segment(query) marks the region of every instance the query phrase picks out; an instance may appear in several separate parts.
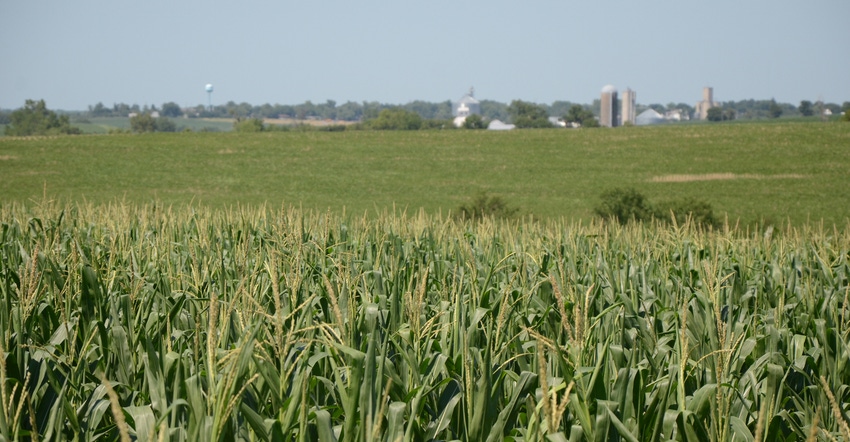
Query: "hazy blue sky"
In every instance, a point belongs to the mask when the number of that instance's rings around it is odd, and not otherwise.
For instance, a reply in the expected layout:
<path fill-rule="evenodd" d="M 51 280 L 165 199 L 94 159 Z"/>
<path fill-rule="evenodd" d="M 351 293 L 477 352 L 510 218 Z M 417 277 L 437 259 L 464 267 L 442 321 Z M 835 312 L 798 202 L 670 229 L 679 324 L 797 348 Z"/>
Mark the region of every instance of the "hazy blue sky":
<path fill-rule="evenodd" d="M 478 98 L 507 102 L 516 98 L 545 104 L 558 100 L 591 103 L 605 84 L 636 90 L 639 104 L 700 101 L 702 86 L 714 86 L 715 100 L 770 99 L 798 104 L 800 100 L 850 101 L 850 0 L 713 0 L 617 1 L 609 0 L 555 1 L 399 1 L 256 1 L 0 0 L 0 108 L 18 108 L 27 98 L 44 99 L 52 109 L 83 109 L 100 101 L 109 106 L 117 102 L 160 105 L 169 100 L 184 106 L 206 103 L 205 83 L 214 83 L 213 102 L 281 103 L 367 101 L 400 104 L 415 100 L 440 101 L 459 98 L 473 85 Z"/>

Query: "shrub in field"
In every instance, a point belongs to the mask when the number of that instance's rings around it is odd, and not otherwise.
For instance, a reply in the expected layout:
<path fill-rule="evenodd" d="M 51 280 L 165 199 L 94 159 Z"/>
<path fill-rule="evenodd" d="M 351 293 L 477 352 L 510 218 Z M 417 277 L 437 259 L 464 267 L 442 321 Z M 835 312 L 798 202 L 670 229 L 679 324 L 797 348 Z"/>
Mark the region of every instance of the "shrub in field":
<path fill-rule="evenodd" d="M 632 221 L 640 222 L 652 220 L 653 214 L 653 210 L 649 202 L 644 195 L 632 188 L 619 188 L 606 191 L 601 195 L 601 201 L 599 206 L 595 209 L 595 213 L 602 218 L 615 220 L 620 224 L 625 224 Z"/>
<path fill-rule="evenodd" d="M 599 123 L 592 111 L 583 107 L 583 106 L 576 104 L 570 107 L 567 113 L 562 119 L 567 123 L 574 123 L 586 128 L 599 127 Z"/>
<path fill-rule="evenodd" d="M 261 132 L 266 130 L 262 119 L 258 118 L 248 118 L 244 119 L 238 118 L 234 123 L 233 127 L 236 132 Z"/>
<path fill-rule="evenodd" d="M 26 100 L 24 107 L 11 113 L 8 118 L 8 126 L 5 127 L 5 135 L 11 136 L 51 135 L 68 134 L 81 134 L 81 129 L 70 125 L 70 118 L 66 115 L 58 115 L 53 111 L 47 108 L 44 100 Z"/>
<path fill-rule="evenodd" d="M 486 121 L 480 115 L 474 114 L 466 117 L 462 125 L 463 129 L 487 129 L 488 125 Z"/>
<path fill-rule="evenodd" d="M 717 227 L 721 224 L 709 203 L 692 198 L 687 198 L 680 200 L 674 200 L 653 204 L 642 194 L 634 189 L 614 189 L 604 192 L 601 197 L 601 202 L 594 212 L 602 218 L 614 220 L 621 224 L 626 224 L 630 222 L 645 222 L 657 220 L 663 223 L 669 223 L 674 221 L 678 224 L 690 222 L 703 227 Z"/>
<path fill-rule="evenodd" d="M 510 218 L 515 216 L 518 212 L 518 208 L 513 208 L 508 206 L 504 199 L 498 196 L 491 196 L 485 193 L 480 193 L 470 203 L 461 205 L 457 212 L 458 218 L 469 220 L 479 220 L 483 218 Z"/>
<path fill-rule="evenodd" d="M 452 120 L 434 119 L 422 119 L 422 123 L 419 129 L 426 130 L 431 130 L 435 129 L 442 130 L 447 130 L 456 129 L 455 125 L 454 125 Z"/>
<path fill-rule="evenodd" d="M 141 113 L 130 118 L 130 126 L 132 131 L 137 133 L 160 132 L 177 132 L 177 125 L 171 120 L 165 117 L 154 117 L 149 113 Z"/>
<path fill-rule="evenodd" d="M 347 126 L 344 124 L 331 124 L 333 125 L 318 126 L 316 129 L 317 131 L 332 132 L 341 132 L 346 130 Z"/>
<path fill-rule="evenodd" d="M 685 199 L 662 202 L 654 206 L 654 216 L 661 221 L 669 222 L 673 220 L 678 224 L 681 225 L 687 222 L 691 222 L 704 227 L 720 227 L 721 221 L 715 214 L 712 207 L 709 203 L 692 198 L 685 198 Z"/>
<path fill-rule="evenodd" d="M 513 100 L 508 107 L 507 110 L 511 117 L 511 121 L 518 128 L 550 128 L 555 126 L 549 121 L 546 109 L 542 106 L 532 103 L 519 100 Z"/>
<path fill-rule="evenodd" d="M 366 126 L 375 130 L 418 130 L 422 127 L 423 119 L 417 113 L 406 110 L 402 108 L 394 108 L 392 109 L 385 109 L 380 112 L 376 118 L 365 122 Z"/>

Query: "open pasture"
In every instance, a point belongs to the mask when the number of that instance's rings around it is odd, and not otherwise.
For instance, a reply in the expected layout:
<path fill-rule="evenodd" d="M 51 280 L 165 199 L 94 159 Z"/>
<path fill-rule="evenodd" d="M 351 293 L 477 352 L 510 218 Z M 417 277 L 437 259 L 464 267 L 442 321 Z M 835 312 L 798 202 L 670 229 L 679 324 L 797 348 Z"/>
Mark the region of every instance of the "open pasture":
<path fill-rule="evenodd" d="M 131 129 L 130 118 L 126 117 L 94 117 L 79 121 L 73 121 L 72 124 L 80 129 L 85 134 L 106 134 L 115 130 L 124 130 L 128 131 Z M 189 129 L 193 131 L 211 131 L 213 132 L 228 131 L 232 129 L 233 123 L 233 119 L 212 119 L 190 118 L 171 118 L 170 120 L 174 123 L 178 131 L 185 129 Z"/>
<path fill-rule="evenodd" d="M 728 215 L 731 221 L 799 224 L 810 221 L 843 225 L 850 216 L 850 125 L 833 122 L 793 122 L 617 128 L 613 130 L 421 131 L 406 132 L 374 131 L 256 133 L 187 133 L 69 137 L 33 139 L 0 138 L 0 199 L 4 202 L 39 200 L 45 196 L 63 201 L 193 203 L 220 207 L 267 204 L 274 206 L 293 205 L 315 210 L 359 214 L 393 208 L 446 214 L 483 192 L 500 197 L 523 214 L 541 218 L 590 219 L 602 191 L 618 187 L 633 187 L 653 200 L 692 198 L 710 203 L 716 212 Z"/>

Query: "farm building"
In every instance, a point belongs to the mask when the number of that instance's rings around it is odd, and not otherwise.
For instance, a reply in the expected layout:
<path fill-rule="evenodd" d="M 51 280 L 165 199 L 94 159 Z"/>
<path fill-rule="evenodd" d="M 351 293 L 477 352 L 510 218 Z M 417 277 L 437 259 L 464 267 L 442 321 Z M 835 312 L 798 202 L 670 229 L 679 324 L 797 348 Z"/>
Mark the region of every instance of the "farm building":
<path fill-rule="evenodd" d="M 470 88 L 469 92 L 458 100 L 452 103 L 452 114 L 456 117 L 464 117 L 475 114 L 476 115 L 480 115 L 480 102 L 474 98 L 474 88 Z"/>
<path fill-rule="evenodd" d="M 635 124 L 640 126 L 641 125 L 648 125 L 664 123 L 666 121 L 665 116 L 651 108 L 644 111 L 638 115 L 635 119 Z"/>

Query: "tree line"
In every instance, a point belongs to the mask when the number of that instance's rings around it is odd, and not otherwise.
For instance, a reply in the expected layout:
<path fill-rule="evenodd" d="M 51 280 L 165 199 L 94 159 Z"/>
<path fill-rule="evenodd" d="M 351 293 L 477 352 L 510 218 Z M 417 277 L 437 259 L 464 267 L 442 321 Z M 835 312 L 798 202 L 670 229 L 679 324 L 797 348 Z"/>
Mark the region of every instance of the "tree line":
<path fill-rule="evenodd" d="M 234 129 L 242 131 L 271 130 L 273 126 L 264 124 L 262 120 L 284 118 L 298 121 L 325 120 L 359 124 L 344 126 L 328 126 L 334 129 L 348 127 L 352 129 L 402 130 L 438 128 L 453 128 L 451 100 L 433 103 L 419 100 L 402 105 L 394 105 L 375 102 L 349 102 L 339 105 L 331 99 L 317 105 L 309 101 L 296 105 L 265 104 L 258 106 L 230 101 L 222 105 L 181 108 L 176 102 L 167 102 L 159 106 L 143 106 L 118 103 L 108 107 L 101 103 L 89 106 L 87 111 L 58 114 L 48 109 L 44 100 L 26 100 L 24 107 L 10 113 L 0 112 L 0 124 L 5 125 L 5 133 L 12 136 L 80 133 L 79 129 L 71 125 L 69 115 L 80 118 L 113 117 L 131 117 L 131 130 L 135 132 L 176 131 L 176 125 L 168 118 L 231 118 L 235 120 Z M 483 99 L 480 103 L 481 114 L 466 121 L 462 127 L 469 129 L 486 128 L 490 121 L 499 120 L 511 123 L 520 128 L 539 128 L 554 127 L 551 116 L 573 127 L 596 127 L 600 104 L 598 99 L 590 104 L 580 104 L 567 101 L 555 101 L 550 105 L 514 100 L 509 104 Z M 790 117 L 804 117 L 829 113 L 836 115 L 846 111 L 845 119 L 850 118 L 850 101 L 842 105 L 804 100 L 797 106 L 772 100 L 756 100 L 727 101 L 709 110 L 708 119 L 712 121 Z M 666 104 L 637 105 L 637 113 L 650 108 L 662 113 L 674 110 L 680 111 L 687 119 L 694 118 L 695 109 L 686 103 L 670 103 Z"/>
<path fill-rule="evenodd" d="M 165 102 L 160 107 L 134 104 L 118 103 L 108 107 L 101 103 L 90 105 L 85 113 L 90 117 L 126 117 L 133 113 L 137 114 L 157 112 L 161 116 L 169 117 L 210 118 L 251 118 L 272 119 L 281 118 L 299 120 L 324 120 L 353 122 L 374 119 L 385 109 L 401 109 L 418 114 L 422 118 L 428 120 L 452 120 L 452 103 L 448 100 L 440 102 L 415 101 L 400 105 L 371 101 L 338 103 L 331 99 L 322 103 L 305 102 L 293 105 L 271 104 L 253 105 L 247 102 L 237 103 L 233 101 L 210 107 L 204 105 L 182 108 L 175 102 Z M 818 101 L 802 100 L 799 105 L 777 102 L 773 99 L 767 100 L 745 100 L 721 102 L 712 116 L 718 120 L 765 119 L 783 117 L 804 117 L 822 113 L 826 111 L 836 115 L 850 108 L 850 101 L 841 104 Z M 598 115 L 600 106 L 598 99 L 589 104 L 581 104 L 568 101 L 556 101 L 551 104 L 531 103 L 548 116 L 563 117 L 577 104 L 588 111 Z M 515 100 L 509 104 L 483 99 L 480 103 L 482 117 L 487 120 L 509 121 L 512 116 L 509 107 L 517 103 L 523 106 L 524 100 Z M 672 111 L 680 111 L 682 115 L 689 119 L 695 118 L 695 107 L 685 103 L 670 102 L 665 105 L 657 103 L 636 105 L 636 112 L 640 113 L 647 109 L 652 109 L 662 114 Z"/>

